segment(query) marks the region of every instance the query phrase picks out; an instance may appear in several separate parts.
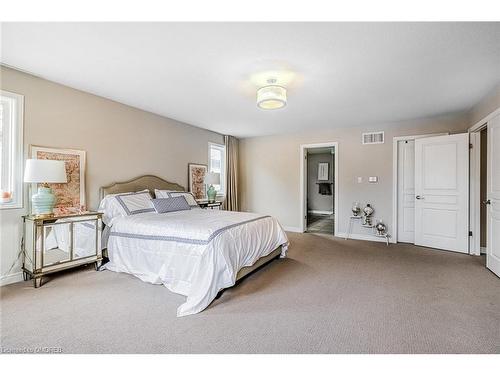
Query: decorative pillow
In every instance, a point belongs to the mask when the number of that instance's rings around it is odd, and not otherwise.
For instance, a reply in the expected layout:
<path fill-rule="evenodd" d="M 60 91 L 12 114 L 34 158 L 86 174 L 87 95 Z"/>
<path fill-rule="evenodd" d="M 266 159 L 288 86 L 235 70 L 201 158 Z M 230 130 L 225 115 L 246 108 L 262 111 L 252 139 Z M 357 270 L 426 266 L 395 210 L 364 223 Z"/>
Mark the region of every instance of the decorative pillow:
<path fill-rule="evenodd" d="M 171 192 L 169 193 L 170 197 L 180 197 L 180 196 L 184 197 L 189 205 L 189 206 L 194 207 L 198 207 L 198 204 L 193 194 L 189 192 Z"/>
<path fill-rule="evenodd" d="M 164 213 L 180 211 L 186 210 L 190 210 L 191 208 L 183 195 L 178 197 L 152 199 L 151 201 L 157 213 Z"/>
<path fill-rule="evenodd" d="M 159 190 L 155 189 L 155 197 L 158 198 L 163 198 L 176 197 L 183 196 L 191 207 L 198 207 L 198 204 L 192 193 L 188 192 L 173 191 L 167 190 Z"/>
<path fill-rule="evenodd" d="M 154 208 L 152 207 L 151 200 L 152 199 L 150 193 L 149 192 L 129 193 L 116 195 L 115 198 L 120 204 L 127 215 L 132 215 L 140 213 L 149 212 L 154 212 Z"/>

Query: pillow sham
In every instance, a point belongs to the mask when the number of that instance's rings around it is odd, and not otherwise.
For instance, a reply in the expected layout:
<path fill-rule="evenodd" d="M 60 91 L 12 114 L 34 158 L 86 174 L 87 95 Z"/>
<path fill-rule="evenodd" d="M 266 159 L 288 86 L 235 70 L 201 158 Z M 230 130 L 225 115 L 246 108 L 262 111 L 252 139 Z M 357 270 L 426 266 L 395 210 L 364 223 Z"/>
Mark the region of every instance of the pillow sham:
<path fill-rule="evenodd" d="M 180 211 L 186 210 L 190 210 L 191 208 L 183 195 L 178 197 L 164 198 L 160 198 L 152 199 L 151 201 L 154 207 L 154 208 L 157 213 L 164 213 Z"/>
<path fill-rule="evenodd" d="M 163 190 L 155 189 L 154 194 L 155 192 L 155 198 L 170 198 L 169 193 L 173 191 L 171 190 Z"/>
<path fill-rule="evenodd" d="M 118 196 L 141 195 L 139 199 L 143 204 L 144 208 L 148 208 L 152 211 L 155 211 L 150 201 L 151 199 L 148 189 L 137 192 L 124 193 L 116 194 L 111 194 L 104 197 L 99 206 L 99 211 L 103 212 L 103 222 L 107 225 L 111 225 L 112 220 L 117 217 L 121 217 L 129 215 L 120 202 L 117 198 Z M 136 211 L 137 207 L 129 207 L 126 205 L 129 212 L 139 213 L 134 211 Z M 126 202 L 130 203 L 131 198 L 121 198 L 121 200 L 125 199 Z"/>
<path fill-rule="evenodd" d="M 181 196 L 185 198 L 188 204 L 192 207 L 198 207 L 198 204 L 193 194 L 189 192 L 171 192 L 169 193 L 170 197 L 179 197 Z"/>
<path fill-rule="evenodd" d="M 158 198 L 163 198 L 176 197 L 183 196 L 191 207 L 198 207 L 198 203 L 197 203 L 195 198 L 192 193 L 188 192 L 175 191 L 167 190 L 161 190 L 155 189 L 155 197 Z"/>
<path fill-rule="evenodd" d="M 152 198 L 148 190 L 145 192 L 131 193 L 119 194 L 114 197 L 120 204 L 127 215 L 132 215 L 140 213 L 149 212 L 153 212 L 154 210 L 151 203 Z"/>

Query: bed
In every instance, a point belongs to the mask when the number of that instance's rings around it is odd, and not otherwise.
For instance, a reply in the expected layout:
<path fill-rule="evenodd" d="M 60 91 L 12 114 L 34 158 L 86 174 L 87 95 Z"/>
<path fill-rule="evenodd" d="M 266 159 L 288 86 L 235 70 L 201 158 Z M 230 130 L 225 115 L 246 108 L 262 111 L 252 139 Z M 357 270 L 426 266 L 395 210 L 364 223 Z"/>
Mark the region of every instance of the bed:
<path fill-rule="evenodd" d="M 109 261 L 103 268 L 112 271 L 129 273 L 146 282 L 154 284 L 162 284 L 172 291 L 187 297 L 185 302 L 177 309 L 177 317 L 198 313 L 204 309 L 227 288 L 234 286 L 237 282 L 275 259 L 286 256 L 288 244 L 287 236 L 278 221 L 270 216 L 244 212 L 234 212 L 218 210 L 207 210 L 194 207 L 189 210 L 159 214 L 152 210 L 137 210 L 138 213 L 105 220 L 106 227 L 103 232 L 103 241 Z M 166 181 L 156 176 L 148 175 L 100 188 L 101 203 L 117 195 L 122 197 L 125 193 L 147 191 L 154 197 L 155 189 L 159 190 L 183 192 L 184 188 L 180 185 Z"/>

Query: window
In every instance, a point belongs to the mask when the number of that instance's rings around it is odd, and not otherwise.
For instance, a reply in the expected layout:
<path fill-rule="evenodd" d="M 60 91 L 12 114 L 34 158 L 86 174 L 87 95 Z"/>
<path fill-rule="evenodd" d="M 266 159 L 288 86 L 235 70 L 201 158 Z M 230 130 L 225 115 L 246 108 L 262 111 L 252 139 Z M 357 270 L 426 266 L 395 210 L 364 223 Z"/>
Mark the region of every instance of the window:
<path fill-rule="evenodd" d="M 210 172 L 219 173 L 220 177 L 221 185 L 214 185 L 218 195 L 225 195 L 225 146 L 223 145 L 213 143 L 209 143 L 209 153 L 208 157 L 209 161 L 208 170 Z"/>
<path fill-rule="evenodd" d="M 23 96 L 6 91 L 0 90 L 0 208 L 22 208 L 23 202 L 23 100 Z"/>

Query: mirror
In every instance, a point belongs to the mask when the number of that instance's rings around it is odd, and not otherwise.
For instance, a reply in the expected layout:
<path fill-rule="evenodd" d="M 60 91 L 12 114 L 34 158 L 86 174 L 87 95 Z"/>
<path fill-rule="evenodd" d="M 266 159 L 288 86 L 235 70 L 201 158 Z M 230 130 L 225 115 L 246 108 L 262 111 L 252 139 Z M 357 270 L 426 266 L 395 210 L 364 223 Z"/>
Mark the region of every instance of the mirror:
<path fill-rule="evenodd" d="M 47 266 L 70 260 L 71 258 L 71 234 L 70 223 L 59 223 L 61 224 L 56 223 L 49 225 L 43 226 L 43 266 Z"/>
<path fill-rule="evenodd" d="M 91 256 L 95 256 L 97 253 L 97 239 L 95 227 L 97 224 L 96 220 L 91 220 L 87 221 L 73 222 L 73 253 L 74 259 L 87 257 Z"/>

